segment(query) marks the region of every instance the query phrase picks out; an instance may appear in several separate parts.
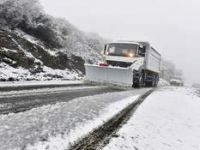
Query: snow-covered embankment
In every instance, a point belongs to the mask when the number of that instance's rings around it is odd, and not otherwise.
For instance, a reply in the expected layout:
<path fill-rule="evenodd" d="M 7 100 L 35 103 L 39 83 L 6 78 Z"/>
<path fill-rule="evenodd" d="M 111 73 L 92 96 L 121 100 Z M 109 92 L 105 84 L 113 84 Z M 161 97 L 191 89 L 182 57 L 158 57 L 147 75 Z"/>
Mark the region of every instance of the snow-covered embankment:
<path fill-rule="evenodd" d="M 138 109 L 133 116 L 124 127 L 120 129 L 118 133 L 119 137 L 117 138 L 113 138 L 109 144 L 103 150 L 114 150 L 118 149 L 123 150 L 144 150 L 148 149 L 155 150 L 199 150 L 200 148 L 200 98 L 200 93 L 197 94 L 195 89 L 185 88 L 165 87 L 150 95 Z"/>

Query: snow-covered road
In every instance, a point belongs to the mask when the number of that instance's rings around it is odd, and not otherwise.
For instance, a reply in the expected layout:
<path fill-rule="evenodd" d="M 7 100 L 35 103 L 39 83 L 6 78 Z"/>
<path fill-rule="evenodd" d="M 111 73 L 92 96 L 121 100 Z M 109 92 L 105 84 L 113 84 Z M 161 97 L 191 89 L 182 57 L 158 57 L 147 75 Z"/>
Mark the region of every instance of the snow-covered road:
<path fill-rule="evenodd" d="M 48 88 L 29 90 L 14 91 L 6 92 L 0 92 L 0 114 L 5 114 L 13 112 L 22 112 L 37 107 L 49 104 L 54 104 L 58 102 L 66 102 L 79 97 L 88 96 L 105 93 L 110 92 L 115 92 L 119 91 L 119 89 L 106 87 L 106 86 L 91 86 L 84 85 L 86 86 L 79 86 L 81 87 L 75 86 L 70 86 L 59 88 Z"/>
<path fill-rule="evenodd" d="M 0 87 L 12 87 L 25 86 L 29 86 L 44 85 L 61 85 L 65 84 L 63 85 L 79 84 L 83 84 L 85 82 L 82 80 L 52 80 L 48 81 L 21 81 L 5 82 L 0 82 Z"/>
<path fill-rule="evenodd" d="M 110 142 L 103 150 L 199 150 L 200 148 L 200 95 L 197 89 L 169 87 L 165 87 L 160 89 L 149 96 L 137 110 L 130 120 L 117 132 L 117 138 L 112 138 Z"/>
<path fill-rule="evenodd" d="M 10 113 L 6 115 L 0 115 L 0 150 L 26 149 L 36 149 L 41 150 L 45 149 L 60 150 L 68 148 L 72 143 L 104 123 L 106 121 L 133 102 L 141 95 L 145 93 L 151 89 L 145 88 L 146 89 L 141 89 L 125 91 L 111 92 L 89 96 L 79 97 L 67 102 L 59 102 L 55 104 L 43 106 L 19 113 Z M 75 96 L 79 95 L 76 92 Z M 52 94 L 52 96 L 56 94 Z"/>
<path fill-rule="evenodd" d="M 64 87 L 71 86 L 85 86 L 85 84 L 83 80 L 51 80 L 49 81 L 23 81 L 7 82 L 0 82 L 0 90 L 1 92 L 4 91 L 25 90 L 37 89 L 46 88 Z"/>

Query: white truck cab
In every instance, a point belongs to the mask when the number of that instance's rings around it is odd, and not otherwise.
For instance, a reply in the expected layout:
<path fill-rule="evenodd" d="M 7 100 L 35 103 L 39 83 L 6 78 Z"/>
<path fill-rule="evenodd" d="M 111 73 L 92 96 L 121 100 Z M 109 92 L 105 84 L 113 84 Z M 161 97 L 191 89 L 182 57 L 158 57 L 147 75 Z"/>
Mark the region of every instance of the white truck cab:
<path fill-rule="evenodd" d="M 105 61 L 107 65 L 94 65 L 86 64 L 86 79 L 94 81 L 106 82 L 110 83 L 131 85 L 135 87 L 148 86 L 157 86 L 157 85 L 159 78 L 159 74 L 161 66 L 161 55 L 153 48 L 151 46 L 149 42 L 135 41 L 118 41 L 120 42 L 115 42 L 106 44 L 103 53 L 104 57 L 104 61 Z"/>

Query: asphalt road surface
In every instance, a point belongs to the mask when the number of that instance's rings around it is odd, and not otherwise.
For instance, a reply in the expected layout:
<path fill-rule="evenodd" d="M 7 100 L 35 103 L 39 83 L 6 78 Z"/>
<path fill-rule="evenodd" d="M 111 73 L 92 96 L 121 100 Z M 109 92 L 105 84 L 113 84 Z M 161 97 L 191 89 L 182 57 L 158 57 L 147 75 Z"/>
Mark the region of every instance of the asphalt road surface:
<path fill-rule="evenodd" d="M 91 86 L 85 85 L 87 86 L 75 87 L 68 87 L 56 88 L 52 88 L 29 90 L 15 91 L 5 92 L 1 92 L 0 95 L 0 114 L 16 113 L 21 112 L 45 105 L 50 104 L 54 104 L 58 102 L 66 102 L 74 99 L 75 98 L 94 95 L 99 94 L 110 92 L 114 92 L 121 91 L 121 89 L 114 88 L 103 86 Z"/>

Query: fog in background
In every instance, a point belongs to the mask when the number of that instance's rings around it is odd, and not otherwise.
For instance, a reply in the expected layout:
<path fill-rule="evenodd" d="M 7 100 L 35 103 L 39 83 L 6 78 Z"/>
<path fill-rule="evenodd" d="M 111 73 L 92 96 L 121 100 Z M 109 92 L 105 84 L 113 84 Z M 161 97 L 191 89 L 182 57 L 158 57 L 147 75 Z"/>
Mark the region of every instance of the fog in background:
<path fill-rule="evenodd" d="M 70 22 L 80 29 L 86 32 L 95 32 L 101 35 L 102 37 L 114 40 L 145 40 L 150 41 L 157 50 L 162 54 L 164 58 L 173 61 L 177 67 L 183 70 L 185 78 L 189 83 L 198 82 L 200 83 L 200 46 L 199 42 L 200 38 L 200 0 L 55 0 L 40 0 L 46 12 L 53 16 L 66 18 Z"/>

